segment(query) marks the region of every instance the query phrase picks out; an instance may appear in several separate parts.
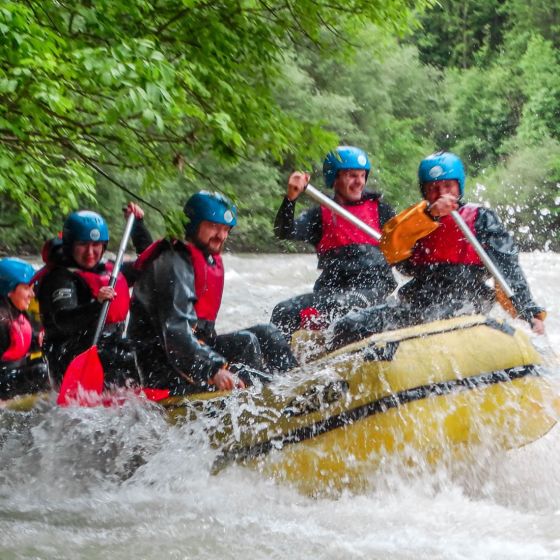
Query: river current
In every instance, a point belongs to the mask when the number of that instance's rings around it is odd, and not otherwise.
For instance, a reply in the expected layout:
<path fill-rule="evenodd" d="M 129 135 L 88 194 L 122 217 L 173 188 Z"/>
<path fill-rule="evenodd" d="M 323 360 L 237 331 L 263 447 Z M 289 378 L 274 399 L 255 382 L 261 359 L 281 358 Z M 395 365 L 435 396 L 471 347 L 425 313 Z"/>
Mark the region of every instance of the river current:
<path fill-rule="evenodd" d="M 216 454 L 206 443 L 202 425 L 169 426 L 156 410 L 132 404 L 112 409 L 59 409 L 47 404 L 36 414 L 25 416 L 0 411 L 0 559 L 281 559 L 292 558 L 394 560 L 430 559 L 435 560 L 560 559 L 560 429 L 557 425 L 543 438 L 526 447 L 482 460 L 461 473 L 442 469 L 414 474 L 388 469 L 374 477 L 367 491 L 322 498 L 307 497 L 243 467 L 230 467 L 214 477 L 209 470 Z M 268 320 L 275 302 L 310 289 L 317 274 L 313 255 L 225 255 L 226 289 L 217 331 L 224 332 Z M 522 254 L 522 262 L 536 300 L 549 310 L 546 337 L 532 337 L 547 359 L 551 376 L 560 377 L 560 291 L 560 255 L 551 253 Z"/>

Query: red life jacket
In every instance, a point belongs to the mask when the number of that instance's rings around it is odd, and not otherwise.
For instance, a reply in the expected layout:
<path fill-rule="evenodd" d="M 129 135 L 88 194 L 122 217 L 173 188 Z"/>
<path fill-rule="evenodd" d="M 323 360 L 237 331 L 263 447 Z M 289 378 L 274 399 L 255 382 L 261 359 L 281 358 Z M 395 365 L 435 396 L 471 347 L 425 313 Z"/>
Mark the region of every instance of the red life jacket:
<path fill-rule="evenodd" d="M 477 253 L 456 224 L 452 216 L 448 215 L 441 218 L 437 229 L 416 243 L 410 261 L 413 265 L 448 264 L 483 265 Z M 459 213 L 472 232 L 476 234 L 474 223 L 478 214 L 479 205 L 473 204 L 467 204 L 458 209 Z"/>
<path fill-rule="evenodd" d="M 209 264 L 203 252 L 192 243 L 174 241 L 173 243 L 180 243 L 189 251 L 193 267 L 195 284 L 194 288 L 197 300 L 194 306 L 198 320 L 216 321 L 221 304 L 224 282 L 224 273 L 223 262 L 220 255 L 213 255 L 214 264 Z M 138 258 L 134 266 L 139 270 L 144 270 L 148 264 L 159 256 L 167 243 L 164 239 L 151 244 Z"/>
<path fill-rule="evenodd" d="M 323 254 L 330 250 L 345 246 L 359 244 L 368 244 L 378 246 L 379 242 L 352 224 L 347 220 L 338 216 L 331 210 L 325 207 L 321 207 L 322 231 L 322 236 L 316 248 L 318 254 Z M 377 200 L 367 199 L 358 204 L 346 204 L 342 205 L 345 209 L 362 221 L 377 231 L 381 231 L 381 226 L 379 220 L 379 206 Z"/>
<path fill-rule="evenodd" d="M 192 243 L 185 243 L 186 248 L 190 251 L 194 271 L 195 285 L 195 291 L 197 300 L 194 306 L 198 319 L 210 321 L 215 321 L 217 317 L 221 304 L 224 284 L 224 269 L 222 259 L 220 255 L 212 255 L 214 263 L 210 264 L 202 251 Z"/>
<path fill-rule="evenodd" d="M 107 316 L 107 324 L 119 323 L 125 321 L 130 305 L 130 298 L 129 287 L 125 277 L 119 272 L 115 286 L 116 297 L 110 303 Z M 101 273 L 77 269 L 72 271 L 77 275 L 86 283 L 90 290 L 93 298 L 96 298 L 101 288 L 109 285 L 110 276 L 113 269 L 113 263 L 108 262 L 105 266 L 105 271 Z"/>
<path fill-rule="evenodd" d="M 9 362 L 21 360 L 28 355 L 32 339 L 32 327 L 25 314 L 20 313 L 18 317 L 11 321 L 9 327 L 10 345 L 0 358 L 2 361 Z"/>

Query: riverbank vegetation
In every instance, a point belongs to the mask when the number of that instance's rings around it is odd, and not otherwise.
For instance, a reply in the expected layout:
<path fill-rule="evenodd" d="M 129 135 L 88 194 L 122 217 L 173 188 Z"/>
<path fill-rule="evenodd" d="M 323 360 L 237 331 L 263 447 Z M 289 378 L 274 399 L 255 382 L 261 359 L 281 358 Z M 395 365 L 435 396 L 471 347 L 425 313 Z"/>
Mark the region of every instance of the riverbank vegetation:
<path fill-rule="evenodd" d="M 0 249 L 4 252 L 37 252 L 44 239 L 57 233 L 68 210 L 85 207 L 96 209 L 106 216 L 117 239 L 123 226 L 120 206 L 134 198 L 146 209 L 148 223 L 156 235 L 180 230 L 181 207 L 188 195 L 199 189 L 220 190 L 235 199 L 241 216 L 229 247 L 252 251 L 301 250 L 301 246 L 278 243 L 272 236 L 272 223 L 291 169 L 312 170 L 314 186 L 322 187 L 321 164 L 324 152 L 342 142 L 367 149 L 373 164 L 369 187 L 380 190 L 398 210 L 419 198 L 415 172 L 420 159 L 436 149 L 452 150 L 463 158 L 468 170 L 467 197 L 496 206 L 524 250 L 541 249 L 560 250 L 560 12 L 556 0 L 406 0 L 349 0 L 342 5 L 322 0 L 219 0 L 112 0 L 61 2 L 50 0 L 4 1 L 0 9 Z"/>

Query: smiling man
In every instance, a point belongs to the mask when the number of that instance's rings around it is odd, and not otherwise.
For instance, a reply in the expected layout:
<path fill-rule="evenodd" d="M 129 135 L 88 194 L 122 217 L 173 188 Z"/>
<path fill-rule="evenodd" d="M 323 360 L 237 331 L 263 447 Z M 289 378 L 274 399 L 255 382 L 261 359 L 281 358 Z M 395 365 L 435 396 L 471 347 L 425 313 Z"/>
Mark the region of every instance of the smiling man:
<path fill-rule="evenodd" d="M 529 323 L 538 335 L 544 332 L 544 310 L 534 302 L 528 285 L 518 260 L 518 249 L 513 239 L 494 211 L 478 204 L 466 203 L 463 199 L 465 188 L 465 173 L 462 161 L 457 155 L 449 152 L 437 152 L 426 157 L 419 165 L 419 182 L 424 201 L 406 210 L 396 217 L 384 228 L 381 246 L 389 262 L 399 265 L 401 270 L 414 278 L 399 290 L 400 299 L 418 309 L 428 309 L 437 306 L 441 309 L 459 310 L 470 307 L 475 311 L 486 311 L 497 300 L 511 307 L 499 290 L 488 289 L 486 282 L 491 276 L 471 244 L 457 226 L 451 214 L 454 210 L 458 212 L 501 272 L 514 292 L 515 312 Z"/>
<path fill-rule="evenodd" d="M 396 286 L 391 270 L 379 248 L 378 242 L 327 208 L 315 207 L 295 218 L 295 203 L 309 182 L 310 174 L 295 171 L 289 177 L 286 195 L 277 214 L 274 228 L 275 234 L 279 239 L 306 241 L 314 246 L 318 257 L 318 268 L 322 271 L 313 288 L 313 293 L 304 294 L 280 303 L 274 308 L 271 319 L 288 337 L 299 328 L 309 326 L 315 328 L 328 326 L 329 322 L 354 308 L 365 307 L 383 302 Z M 378 232 L 395 213 L 391 206 L 381 200 L 381 194 L 366 191 L 365 187 L 371 168 L 370 160 L 364 150 L 351 146 L 340 146 L 325 156 L 323 174 L 326 185 L 334 190 L 334 201 Z"/>
<path fill-rule="evenodd" d="M 221 194 L 202 191 L 190 197 L 184 208 L 187 219 L 185 230 L 185 240 L 165 239 L 155 242 L 139 257 L 136 266 L 142 273 L 134 288 L 131 312 L 130 336 L 136 341 L 138 363 L 147 386 L 171 390 L 171 394 L 181 394 L 208 389 L 230 390 L 236 387 L 243 388 L 251 379 L 251 375 L 263 377 L 263 369 L 267 374 L 285 370 L 297 365 L 290 349 L 279 330 L 270 324 L 258 325 L 244 330 L 222 335 L 216 334 L 215 323 L 221 304 L 224 282 L 224 269 L 221 254 L 230 231 L 237 224 L 237 210 L 230 200 Z"/>

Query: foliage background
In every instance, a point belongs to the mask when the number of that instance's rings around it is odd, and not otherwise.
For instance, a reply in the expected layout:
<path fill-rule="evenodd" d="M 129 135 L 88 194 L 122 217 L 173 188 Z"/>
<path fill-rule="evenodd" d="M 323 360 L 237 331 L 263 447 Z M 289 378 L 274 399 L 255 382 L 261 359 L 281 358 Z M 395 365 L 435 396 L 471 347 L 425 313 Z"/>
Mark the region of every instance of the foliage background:
<path fill-rule="evenodd" d="M 348 1 L 341 5 L 321 0 L 224 0 L 210 3 L 199 0 L 110 0 L 65 2 L 3 0 L 0 11 L 0 250 L 7 253 L 38 252 L 43 240 L 57 232 L 69 210 L 86 207 L 100 211 L 107 218 L 115 239 L 123 226 L 120 208 L 129 199 L 139 200 L 147 212 L 147 222 L 155 236 L 180 230 L 180 210 L 187 197 L 198 189 L 221 190 L 236 200 L 241 219 L 231 238 L 231 249 L 250 251 L 302 250 L 303 246 L 278 242 L 272 236 L 272 223 L 291 169 L 311 169 L 315 186 L 322 186 L 321 164 L 324 153 L 339 143 L 355 144 L 367 150 L 374 165 L 368 187 L 379 190 L 399 210 L 419 198 L 415 174 L 420 158 L 437 149 L 455 150 L 464 160 L 468 171 L 467 198 L 495 205 L 523 249 L 560 250 L 560 60 L 559 51 L 560 9 L 556 0 L 425 0 Z"/>

